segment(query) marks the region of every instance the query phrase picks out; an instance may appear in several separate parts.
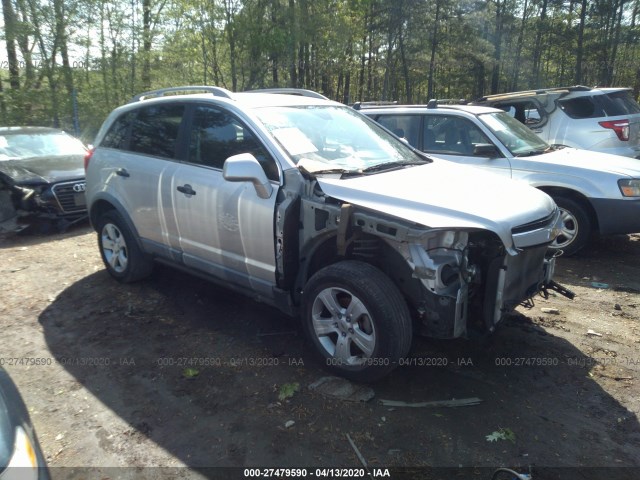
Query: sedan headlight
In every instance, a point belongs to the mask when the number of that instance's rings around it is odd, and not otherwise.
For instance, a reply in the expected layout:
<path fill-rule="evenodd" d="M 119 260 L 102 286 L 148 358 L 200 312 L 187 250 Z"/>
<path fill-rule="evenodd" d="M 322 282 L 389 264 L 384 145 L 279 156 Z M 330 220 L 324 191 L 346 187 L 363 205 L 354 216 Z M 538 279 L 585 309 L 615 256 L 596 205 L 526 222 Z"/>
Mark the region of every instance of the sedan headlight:
<path fill-rule="evenodd" d="M 623 196 L 628 197 L 640 197 L 640 179 L 622 179 L 617 181 L 621 192 Z"/>
<path fill-rule="evenodd" d="M 13 450 L 13 454 L 7 466 L 7 468 L 0 476 L 0 480 L 29 480 L 38 478 L 38 462 L 34 447 L 29 437 L 22 427 L 18 426 L 15 431 L 15 441 Z"/>

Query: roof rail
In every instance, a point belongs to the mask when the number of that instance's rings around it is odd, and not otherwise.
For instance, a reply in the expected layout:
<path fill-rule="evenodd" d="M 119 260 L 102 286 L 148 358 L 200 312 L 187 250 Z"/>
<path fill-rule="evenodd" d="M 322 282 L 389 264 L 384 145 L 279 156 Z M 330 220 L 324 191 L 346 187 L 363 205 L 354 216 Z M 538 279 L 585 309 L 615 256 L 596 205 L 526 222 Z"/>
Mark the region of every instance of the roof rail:
<path fill-rule="evenodd" d="M 508 92 L 497 94 L 493 94 L 482 97 L 475 101 L 483 101 L 489 99 L 504 98 L 508 98 L 512 96 L 529 95 L 540 95 L 548 93 L 560 93 L 564 92 L 566 93 L 576 91 L 589 91 L 593 88 L 587 86 L 579 85 L 574 86 L 558 87 L 526 90 L 514 92 Z"/>
<path fill-rule="evenodd" d="M 251 90 L 243 93 L 261 93 L 280 94 L 295 95 L 327 100 L 329 100 L 329 98 L 317 92 L 311 90 L 296 88 L 271 88 Z"/>
<path fill-rule="evenodd" d="M 179 87 L 170 87 L 141 93 L 133 97 L 129 103 L 145 100 L 151 98 L 161 97 L 168 93 L 181 92 L 205 92 L 213 94 L 215 96 L 233 99 L 233 94 L 228 90 L 220 87 L 210 86 L 183 86 Z"/>
<path fill-rule="evenodd" d="M 373 107 L 380 106 L 398 106 L 398 101 L 367 101 L 365 102 L 355 102 L 352 107 L 352 108 L 356 110 L 360 110 L 363 108 Z"/>
<path fill-rule="evenodd" d="M 465 105 L 468 103 L 466 99 L 462 98 L 457 99 L 430 99 L 427 104 L 427 108 L 437 108 L 438 105 Z"/>

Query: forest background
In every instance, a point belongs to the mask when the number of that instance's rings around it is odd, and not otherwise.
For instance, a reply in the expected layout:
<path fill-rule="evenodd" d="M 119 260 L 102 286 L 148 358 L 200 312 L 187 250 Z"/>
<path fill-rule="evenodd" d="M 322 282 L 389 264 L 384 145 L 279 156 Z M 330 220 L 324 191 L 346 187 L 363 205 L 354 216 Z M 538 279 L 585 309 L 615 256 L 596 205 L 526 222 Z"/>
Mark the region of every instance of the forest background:
<path fill-rule="evenodd" d="M 0 125 L 38 125 L 62 127 L 89 142 L 108 113 L 138 93 L 161 87 L 185 85 L 215 85 L 238 91 L 277 86 L 313 89 L 347 105 L 357 101 L 388 100 L 421 104 L 432 98 L 475 98 L 491 93 L 571 85 L 632 87 L 636 99 L 640 91 L 640 0 L 580 1 L 544 0 L 166 0 L 1 0 L 3 27 L 0 36 Z"/>

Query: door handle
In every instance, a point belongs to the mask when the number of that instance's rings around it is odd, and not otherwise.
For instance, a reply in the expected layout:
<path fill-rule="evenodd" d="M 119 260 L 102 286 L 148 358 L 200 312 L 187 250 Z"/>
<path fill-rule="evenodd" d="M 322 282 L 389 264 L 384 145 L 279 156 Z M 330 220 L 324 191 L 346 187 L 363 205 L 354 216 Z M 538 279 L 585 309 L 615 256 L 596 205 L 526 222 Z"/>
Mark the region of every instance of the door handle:
<path fill-rule="evenodd" d="M 123 177 L 130 177 L 130 175 L 128 171 L 124 168 L 118 168 L 115 173 L 116 173 L 116 175 Z"/>
<path fill-rule="evenodd" d="M 192 189 L 191 185 L 187 184 L 185 184 L 185 185 L 177 187 L 177 190 L 182 193 L 188 196 L 195 195 L 196 195 L 196 191 Z"/>

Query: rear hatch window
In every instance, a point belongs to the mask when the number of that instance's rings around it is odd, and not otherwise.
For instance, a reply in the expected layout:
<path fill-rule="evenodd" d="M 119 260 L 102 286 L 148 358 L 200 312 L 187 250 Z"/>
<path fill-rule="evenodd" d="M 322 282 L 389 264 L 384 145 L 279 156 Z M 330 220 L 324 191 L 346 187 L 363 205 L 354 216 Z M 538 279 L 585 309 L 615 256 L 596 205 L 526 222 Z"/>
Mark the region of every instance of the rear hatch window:
<path fill-rule="evenodd" d="M 630 91 L 626 90 L 621 90 L 600 95 L 584 96 L 563 100 L 559 100 L 559 107 L 570 117 L 576 119 L 610 117 L 636 114 L 640 114 L 640 106 L 634 99 Z"/>

